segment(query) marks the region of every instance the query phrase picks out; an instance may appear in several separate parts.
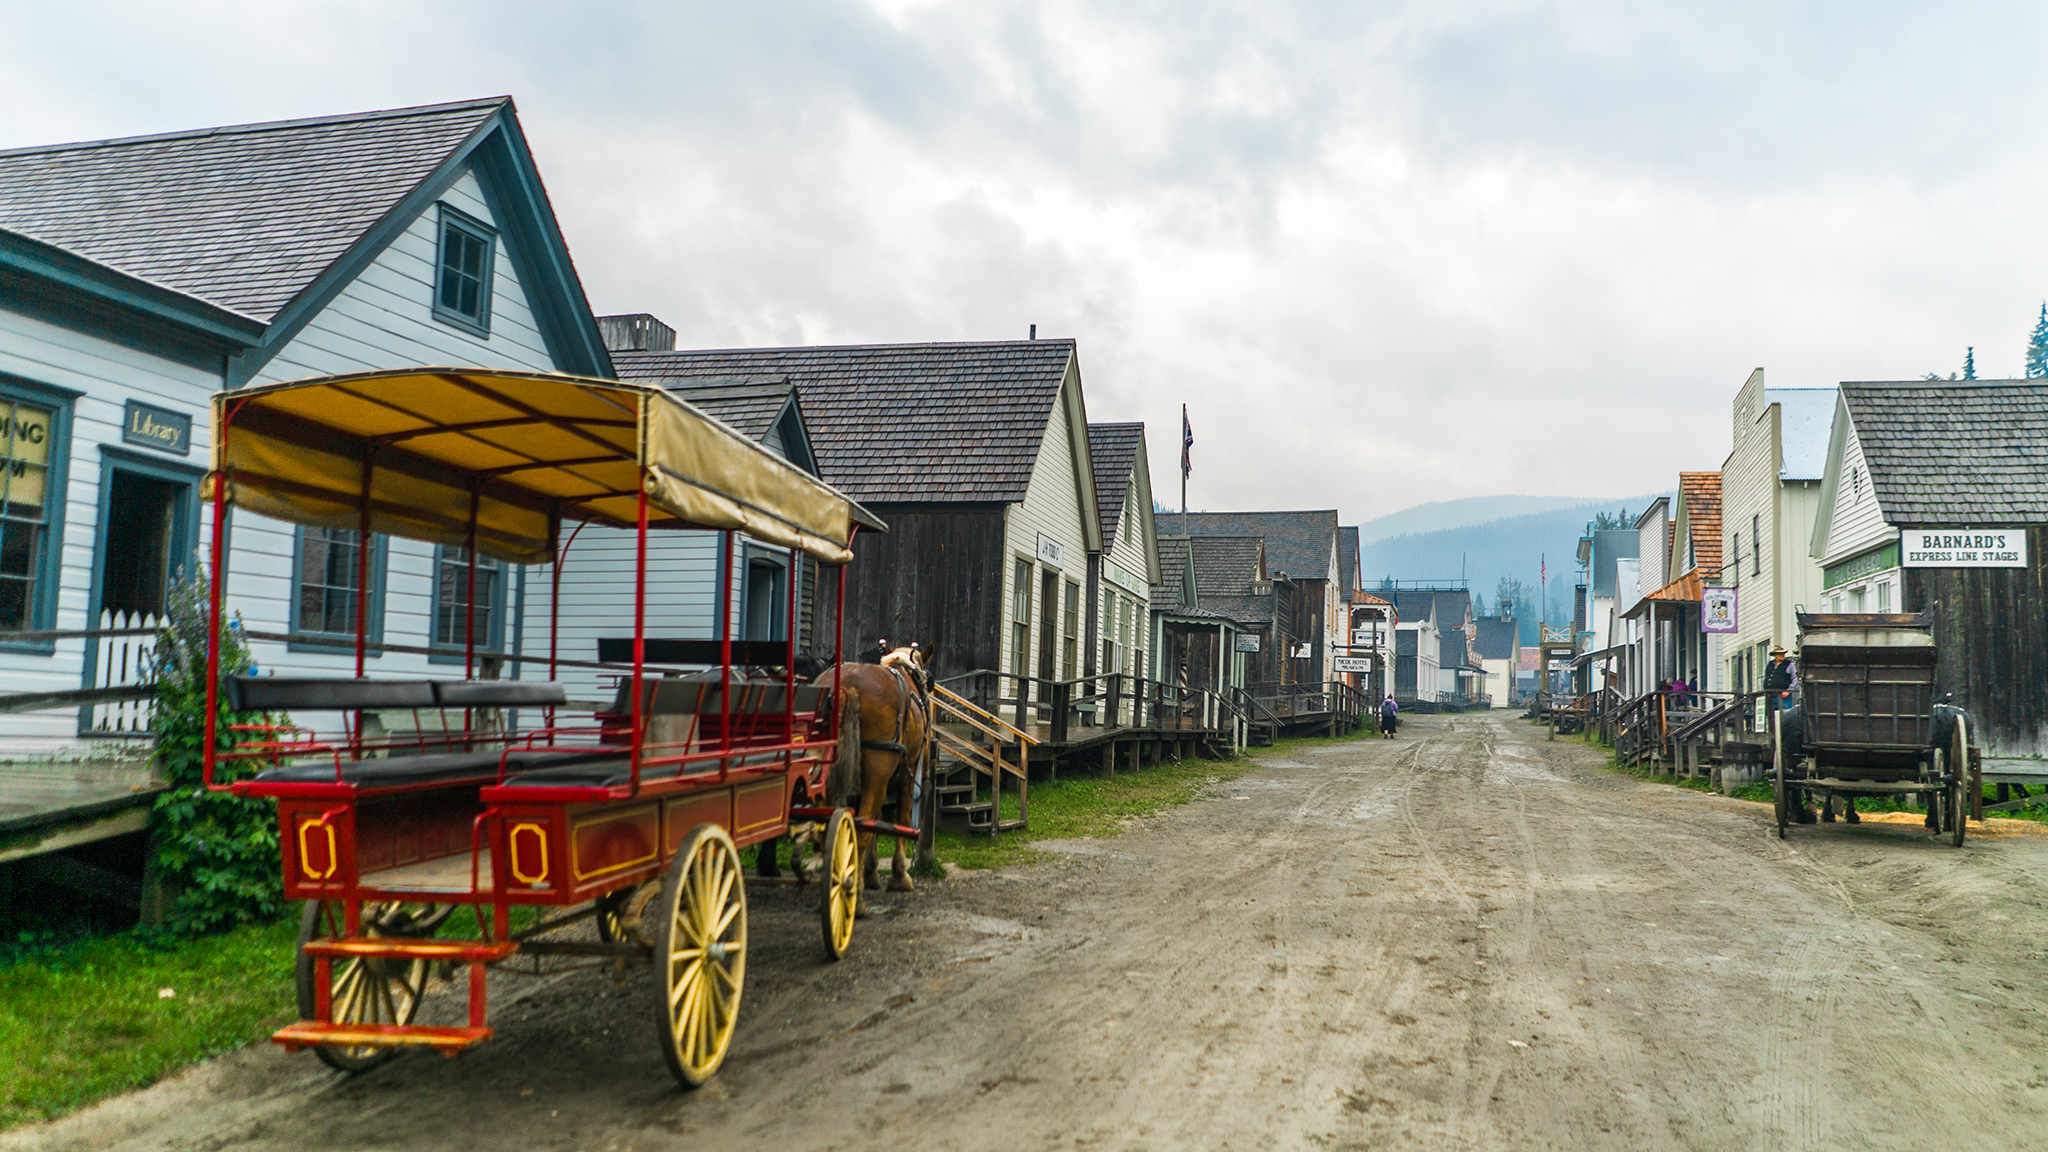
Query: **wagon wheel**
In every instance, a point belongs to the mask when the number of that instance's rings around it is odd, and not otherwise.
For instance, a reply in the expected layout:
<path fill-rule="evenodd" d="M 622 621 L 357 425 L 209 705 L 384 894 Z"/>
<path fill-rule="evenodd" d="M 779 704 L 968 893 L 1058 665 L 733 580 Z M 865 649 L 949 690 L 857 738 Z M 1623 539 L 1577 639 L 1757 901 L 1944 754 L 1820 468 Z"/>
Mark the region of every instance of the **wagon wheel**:
<path fill-rule="evenodd" d="M 1967 782 L 1969 775 L 1969 752 L 1967 722 L 1964 716 L 1957 714 L 1955 718 L 1955 728 L 1949 753 L 1949 768 L 1953 778 L 1949 792 L 1951 798 L 1949 805 L 1953 822 L 1951 837 L 1953 846 L 1960 848 L 1964 844 L 1969 810 Z"/>
<path fill-rule="evenodd" d="M 330 1019 L 337 1024 L 406 1025 L 412 1021 L 424 995 L 429 975 L 429 963 L 416 959 L 358 957 L 330 962 Z M 316 963 L 303 949 L 313 939 L 339 937 L 345 934 L 344 906 L 333 902 L 307 902 L 303 916 L 296 965 L 297 998 L 301 1019 L 313 1019 L 316 1011 Z M 453 905 L 392 902 L 363 904 L 358 924 L 364 936 L 429 936 L 453 910 Z M 314 1052 L 326 1064 L 343 1072 L 363 1072 L 393 1057 L 397 1049 L 373 1047 L 319 1047 Z"/>
<path fill-rule="evenodd" d="M 663 1055 L 673 1074 L 687 1087 L 699 1087 L 716 1073 L 728 1051 L 736 1022 L 744 978 L 747 942 L 746 898 L 740 859 L 728 832 L 716 825 L 704 824 L 691 831 L 677 851 L 657 903 L 656 956 L 660 958 L 658 1023 Z"/>
<path fill-rule="evenodd" d="M 842 806 L 834 811 L 828 821 L 824 853 L 824 881 L 820 904 L 821 925 L 828 954 L 834 960 L 840 959 L 848 949 L 853 932 L 860 877 L 860 856 L 852 812 Z"/>
<path fill-rule="evenodd" d="M 1789 819 L 1789 799 L 1787 789 L 1785 756 L 1782 741 L 1779 714 L 1774 712 L 1772 716 L 1773 757 L 1772 776 L 1774 807 L 1778 831 L 1781 839 L 1785 838 Z"/>
<path fill-rule="evenodd" d="M 624 943 L 653 944 L 651 926 L 646 923 L 646 911 L 660 892 L 660 884 L 644 883 L 600 896 L 596 903 L 596 925 L 600 940 L 606 943 Z"/>

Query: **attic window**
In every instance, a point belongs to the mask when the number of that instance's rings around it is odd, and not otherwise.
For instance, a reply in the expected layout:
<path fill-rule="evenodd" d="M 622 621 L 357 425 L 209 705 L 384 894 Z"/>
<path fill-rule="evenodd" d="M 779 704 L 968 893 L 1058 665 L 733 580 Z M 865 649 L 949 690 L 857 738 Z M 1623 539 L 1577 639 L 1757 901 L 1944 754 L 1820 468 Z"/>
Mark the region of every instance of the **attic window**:
<path fill-rule="evenodd" d="M 437 319 L 481 337 L 489 336 L 492 271 L 496 232 L 479 221 L 446 205 L 441 205 L 436 285 L 432 312 Z"/>
<path fill-rule="evenodd" d="M 1862 486 L 1862 474 L 1860 468 L 1852 468 L 1851 478 L 1852 494 L 1852 503 L 1860 502 Z"/>

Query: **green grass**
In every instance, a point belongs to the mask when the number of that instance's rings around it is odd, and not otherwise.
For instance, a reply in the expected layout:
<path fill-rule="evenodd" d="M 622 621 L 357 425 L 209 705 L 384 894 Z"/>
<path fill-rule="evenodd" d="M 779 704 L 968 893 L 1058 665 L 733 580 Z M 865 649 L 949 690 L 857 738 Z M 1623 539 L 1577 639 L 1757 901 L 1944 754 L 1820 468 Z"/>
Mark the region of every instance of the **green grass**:
<path fill-rule="evenodd" d="M 1363 739 L 1371 734 L 1363 729 L 1351 736 L 1292 738 L 1233 760 L 1166 761 L 1156 767 L 1117 771 L 1113 777 L 1080 772 L 1029 786 L 1029 828 L 996 836 L 941 827 L 933 837 L 938 860 L 974 870 L 1030 863 L 1045 854 L 1030 845 L 1038 840 L 1116 836 L 1126 823 L 1192 800 L 1209 786 L 1237 778 L 1258 767 L 1258 758 L 1305 748 Z M 1005 795 L 1004 819 L 1016 818 L 1015 793 Z"/>
<path fill-rule="evenodd" d="M 171 940 L 138 932 L 71 943 L 21 948 L 0 961 L 0 1128 L 55 1117 L 120 1092 L 142 1087 L 192 1062 L 258 1042 L 296 1015 L 292 968 L 297 916 L 283 923 L 247 926 L 200 940 Z"/>

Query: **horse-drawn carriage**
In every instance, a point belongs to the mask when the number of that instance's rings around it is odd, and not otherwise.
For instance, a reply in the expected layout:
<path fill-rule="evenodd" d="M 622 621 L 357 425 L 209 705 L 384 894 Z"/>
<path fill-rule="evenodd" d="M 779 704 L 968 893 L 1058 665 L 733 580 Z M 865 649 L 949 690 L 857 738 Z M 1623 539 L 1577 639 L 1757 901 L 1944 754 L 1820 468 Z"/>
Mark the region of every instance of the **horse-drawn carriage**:
<path fill-rule="evenodd" d="M 1832 820 L 1838 801 L 1851 823 L 1857 820 L 1854 803 L 1857 796 L 1925 796 L 1930 829 L 1949 834 L 1957 847 L 1965 841 L 1970 773 L 1969 722 L 1963 711 L 1935 698 L 1934 676 L 1938 653 L 1928 614 L 1800 614 L 1799 696 L 1796 704 L 1774 714 L 1773 790 L 1780 836 L 1791 823 L 1813 820 L 1809 802 L 1819 800 L 1821 820 Z"/>
<path fill-rule="evenodd" d="M 836 959 L 851 941 L 863 833 L 909 831 L 853 818 L 839 762 L 839 662 L 814 684 L 797 679 L 795 594 L 780 641 L 736 640 L 731 611 L 716 612 L 715 640 L 648 637 L 649 529 L 710 529 L 723 533 L 719 574 L 730 587 L 735 535 L 813 558 L 844 573 L 854 530 L 883 527 L 843 495 L 661 390 L 593 379 L 437 368 L 337 377 L 222 393 L 214 403 L 207 786 L 277 801 L 285 896 L 307 902 L 297 959 L 301 1019 L 273 1039 L 352 1071 L 412 1045 L 454 1055 L 487 1039 L 488 970 L 519 956 L 595 957 L 606 963 L 651 962 L 658 988 L 663 1056 L 680 1081 L 696 1086 L 715 1074 L 729 1048 L 744 982 L 749 933 L 740 849 L 807 830 L 825 841 L 820 921 L 827 953 Z M 370 547 L 356 548 L 354 677 L 220 676 L 226 533 L 230 506 L 293 523 L 436 542 L 457 559 L 442 568 L 444 663 L 459 654 L 463 679 L 366 679 L 367 651 L 406 652 L 365 637 Z M 617 687 L 575 721 L 557 670 L 571 664 L 548 637 L 547 680 L 480 678 L 476 584 L 479 560 L 564 566 L 564 521 L 626 529 L 634 542 L 631 663 L 611 667 Z M 467 970 L 467 1024 L 417 1023 L 432 974 Z M 215 730 L 223 701 L 232 712 L 262 716 L 231 738 Z M 469 939 L 440 935 L 454 910 L 475 910 Z M 660 673 L 649 644 L 699 671 Z M 592 920 L 597 939 L 563 939 L 560 929 Z M 393 714 L 428 718 L 405 729 L 376 722 Z"/>

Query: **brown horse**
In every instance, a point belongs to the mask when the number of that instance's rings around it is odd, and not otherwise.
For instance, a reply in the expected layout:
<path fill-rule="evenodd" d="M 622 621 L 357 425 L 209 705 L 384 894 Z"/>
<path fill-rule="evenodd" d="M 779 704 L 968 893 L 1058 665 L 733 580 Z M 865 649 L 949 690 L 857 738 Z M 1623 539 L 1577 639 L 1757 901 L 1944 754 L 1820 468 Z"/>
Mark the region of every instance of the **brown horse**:
<path fill-rule="evenodd" d="M 853 805 L 857 819 L 877 819 L 892 783 L 897 786 L 897 823 L 908 824 L 914 821 L 918 777 L 926 768 L 925 759 L 930 736 L 929 671 L 932 655 L 913 646 L 888 652 L 881 664 L 843 664 L 840 668 L 841 685 L 849 690 L 846 703 L 859 709 L 859 752 L 858 801 Z M 878 885 L 878 862 L 874 853 L 875 832 L 863 832 L 858 836 L 865 888 Z M 912 886 L 901 836 L 895 842 L 890 891 L 909 891 Z M 812 682 L 819 685 L 831 685 L 833 674 L 829 669 Z M 845 802 L 850 798 L 834 794 L 832 802 Z"/>

